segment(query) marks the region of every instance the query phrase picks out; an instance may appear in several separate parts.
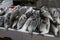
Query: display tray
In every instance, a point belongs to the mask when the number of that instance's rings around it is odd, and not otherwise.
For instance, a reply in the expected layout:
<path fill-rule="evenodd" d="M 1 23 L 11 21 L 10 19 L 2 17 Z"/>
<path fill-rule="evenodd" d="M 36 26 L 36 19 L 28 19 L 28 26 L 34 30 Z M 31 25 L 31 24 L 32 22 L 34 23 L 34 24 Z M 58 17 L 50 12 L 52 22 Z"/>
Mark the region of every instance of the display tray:
<path fill-rule="evenodd" d="M 31 34 L 30 35 L 27 31 L 25 32 L 19 31 L 12 29 L 7 30 L 3 28 L 0 28 L 0 38 L 5 38 L 3 37 L 11 38 L 13 40 L 60 40 L 60 37 L 49 37 L 40 35 L 36 35 L 39 33 L 34 32 L 32 37 Z"/>

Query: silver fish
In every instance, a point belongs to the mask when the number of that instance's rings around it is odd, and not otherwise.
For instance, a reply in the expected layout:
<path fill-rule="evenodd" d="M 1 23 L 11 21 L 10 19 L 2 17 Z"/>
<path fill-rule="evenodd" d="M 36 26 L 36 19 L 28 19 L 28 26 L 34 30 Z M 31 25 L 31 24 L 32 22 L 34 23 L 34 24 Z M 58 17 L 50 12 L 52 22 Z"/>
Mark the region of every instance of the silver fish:
<path fill-rule="evenodd" d="M 29 33 L 33 33 L 36 29 L 40 20 L 40 11 L 38 10 L 33 10 L 33 16 L 32 14 L 31 19 L 32 19 L 29 25 L 27 30 L 28 30 Z"/>
<path fill-rule="evenodd" d="M 19 29 L 23 26 L 27 19 L 26 15 L 24 14 L 22 15 L 21 16 L 18 21 L 17 25 L 17 29 Z"/>
<path fill-rule="evenodd" d="M 8 26 L 9 28 L 11 24 L 10 23 L 10 18 L 11 14 L 9 13 L 3 16 L 5 17 L 4 20 L 4 26 L 7 30 Z"/>
<path fill-rule="evenodd" d="M 26 31 L 28 28 L 28 30 L 31 34 L 34 29 L 34 32 L 37 26 L 38 22 L 37 19 L 38 21 L 37 16 L 36 18 L 34 13 L 35 13 L 35 10 L 32 10 L 32 12 L 34 15 L 30 16 L 27 20 L 23 26 L 20 30 L 21 31 Z M 30 8 L 29 12 L 31 10 Z M 28 12 L 27 10 L 26 14 Z M 38 12 L 39 12 L 39 11 L 38 10 Z"/>
<path fill-rule="evenodd" d="M 27 9 L 25 13 L 20 16 L 22 17 L 20 17 L 17 25 L 17 29 L 19 29 L 23 26 L 26 21 L 31 15 L 32 14 L 31 11 L 34 10 L 30 7 L 31 8 Z"/>
<path fill-rule="evenodd" d="M 30 23 L 27 28 L 29 29 L 27 29 L 29 33 L 33 33 L 36 29 L 38 25 L 38 21 L 37 18 L 33 18 L 35 17 L 31 18 L 32 20 L 31 19 Z"/>
<path fill-rule="evenodd" d="M 5 17 L 4 21 L 4 25 L 6 29 L 7 28 L 11 26 L 17 15 L 18 17 L 19 13 L 18 11 L 19 7 L 18 4 L 17 6 L 14 6 L 16 7 L 12 10 L 10 7 L 9 9 L 4 16 Z"/>
<path fill-rule="evenodd" d="M 31 19 L 32 21 L 31 16 L 30 19 L 29 17 L 23 26 L 20 30 L 21 31 L 25 32 L 27 28 L 30 23 Z"/>
<path fill-rule="evenodd" d="M 51 12 L 53 18 L 53 22 L 54 24 L 51 23 L 52 28 L 52 32 L 53 31 L 55 36 L 59 35 L 58 34 L 58 28 L 60 23 L 59 14 L 59 13 L 56 8 L 50 8 L 50 12 Z"/>
<path fill-rule="evenodd" d="M 40 19 L 39 23 L 40 21 L 38 28 L 40 32 L 41 35 L 51 37 L 56 37 L 54 35 L 50 34 L 49 35 L 50 29 L 50 20 L 47 18 L 44 19 L 46 20 Z"/>

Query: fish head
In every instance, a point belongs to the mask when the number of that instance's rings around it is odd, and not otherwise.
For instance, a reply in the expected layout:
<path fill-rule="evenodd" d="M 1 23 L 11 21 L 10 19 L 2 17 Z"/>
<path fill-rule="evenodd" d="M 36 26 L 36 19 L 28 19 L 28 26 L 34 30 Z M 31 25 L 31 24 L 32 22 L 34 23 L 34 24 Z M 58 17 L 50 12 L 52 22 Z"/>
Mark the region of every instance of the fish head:
<path fill-rule="evenodd" d="M 59 24 L 60 24 L 60 20 L 59 13 L 56 8 L 52 8 L 51 13 L 52 13 L 53 21 L 54 22 L 58 23 Z"/>
<path fill-rule="evenodd" d="M 47 7 L 42 7 L 41 10 L 42 13 L 41 13 L 44 17 L 48 18 L 53 21 L 53 19 Z"/>

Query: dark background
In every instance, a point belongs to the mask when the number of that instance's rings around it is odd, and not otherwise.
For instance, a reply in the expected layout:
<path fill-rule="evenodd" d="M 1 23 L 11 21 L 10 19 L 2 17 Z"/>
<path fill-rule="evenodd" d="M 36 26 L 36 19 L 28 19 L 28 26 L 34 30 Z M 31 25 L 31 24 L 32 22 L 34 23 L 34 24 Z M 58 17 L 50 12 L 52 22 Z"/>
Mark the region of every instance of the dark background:
<path fill-rule="evenodd" d="M 43 5 L 49 7 L 51 7 L 60 8 L 60 0 L 14 0 L 14 4 L 16 5 L 19 4 L 23 6 L 25 5 L 30 6 L 34 6 L 39 7 Z"/>

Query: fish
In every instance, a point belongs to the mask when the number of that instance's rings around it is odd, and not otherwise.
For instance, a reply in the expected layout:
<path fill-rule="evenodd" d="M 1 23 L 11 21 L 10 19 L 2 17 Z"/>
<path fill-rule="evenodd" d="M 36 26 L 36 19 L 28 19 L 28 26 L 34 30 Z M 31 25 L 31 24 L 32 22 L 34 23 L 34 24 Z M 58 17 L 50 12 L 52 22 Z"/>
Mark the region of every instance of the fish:
<path fill-rule="evenodd" d="M 32 17 L 31 19 L 32 19 L 30 22 L 30 23 L 27 28 L 28 32 L 32 34 L 36 29 L 38 25 L 38 20 L 36 18 Z"/>
<path fill-rule="evenodd" d="M 21 15 L 21 16 L 18 21 L 17 26 L 17 30 L 21 29 L 25 22 L 26 22 L 27 18 L 25 14 Z"/>
<path fill-rule="evenodd" d="M 22 28 L 22 27 L 26 21 L 32 14 L 31 10 L 32 11 L 33 10 L 31 6 L 29 9 L 27 9 L 25 13 L 21 15 L 21 16 L 18 21 L 17 26 L 17 28 L 18 30 Z"/>
<path fill-rule="evenodd" d="M 40 22 L 38 26 L 38 31 L 40 35 L 45 36 L 52 37 L 56 37 L 48 32 L 50 32 L 50 28 L 51 22 L 50 24 L 50 19 L 47 18 L 43 19 L 40 18 L 40 21 L 38 22 Z"/>
<path fill-rule="evenodd" d="M 23 26 L 20 30 L 21 31 L 25 32 L 27 28 L 30 23 L 30 21 L 33 19 L 30 18 L 29 17 Z"/>
<path fill-rule="evenodd" d="M 12 26 L 13 23 L 17 16 L 17 20 L 19 17 L 19 11 L 18 11 L 20 6 L 17 5 L 17 7 L 16 5 L 14 9 L 9 8 L 9 9 L 4 16 L 5 17 L 4 22 L 4 26 L 6 29 Z"/>
<path fill-rule="evenodd" d="M 27 27 L 26 32 L 27 30 L 29 35 L 30 33 L 31 37 L 33 37 L 33 32 L 37 32 L 36 29 L 38 26 L 39 18 L 35 18 L 35 16 L 31 16 L 31 18 L 30 22 Z"/>
<path fill-rule="evenodd" d="M 33 34 L 31 33 L 36 32 L 36 28 L 38 27 L 38 24 L 40 20 L 40 10 L 33 10 L 34 13 L 33 14 L 31 17 L 31 19 L 32 19 L 30 24 L 29 25 L 27 29 L 30 34 Z"/>
<path fill-rule="evenodd" d="M 49 8 L 53 18 L 53 20 L 51 24 L 52 31 L 56 37 L 58 34 L 59 28 L 58 30 L 60 22 L 60 21 L 59 17 L 60 19 L 59 14 L 59 13 L 57 9 L 58 8 Z"/>
<path fill-rule="evenodd" d="M 37 27 L 38 23 L 37 15 L 36 14 L 38 14 L 39 11 L 32 10 L 32 14 L 33 13 L 27 20 L 23 26 L 20 30 L 20 31 L 24 31 L 24 32 L 28 30 L 29 33 L 33 33 L 31 32 L 35 31 L 36 27 Z M 36 15 L 36 17 L 34 16 Z"/>
<path fill-rule="evenodd" d="M 43 6 L 42 5 L 40 16 L 41 18 L 40 23 L 40 27 L 39 25 L 40 29 L 39 27 L 40 34 L 44 34 L 42 35 L 49 33 L 50 27 L 50 20 L 53 21 L 53 19 L 47 7 Z M 42 15 L 43 16 L 41 16 L 41 15 Z"/>
<path fill-rule="evenodd" d="M 10 23 L 10 18 L 11 14 L 9 13 L 3 16 L 5 17 L 4 20 L 4 28 L 7 29 L 8 29 L 8 26 L 9 28 L 11 24 Z"/>

